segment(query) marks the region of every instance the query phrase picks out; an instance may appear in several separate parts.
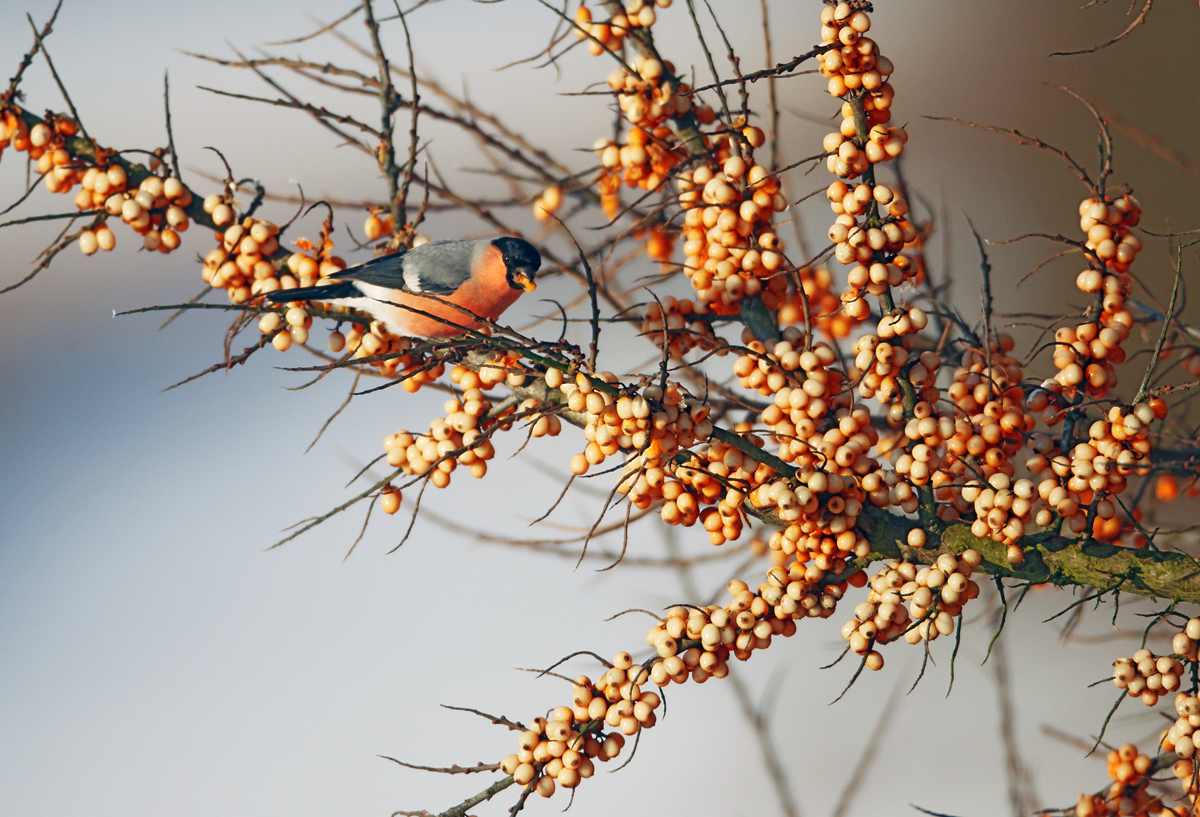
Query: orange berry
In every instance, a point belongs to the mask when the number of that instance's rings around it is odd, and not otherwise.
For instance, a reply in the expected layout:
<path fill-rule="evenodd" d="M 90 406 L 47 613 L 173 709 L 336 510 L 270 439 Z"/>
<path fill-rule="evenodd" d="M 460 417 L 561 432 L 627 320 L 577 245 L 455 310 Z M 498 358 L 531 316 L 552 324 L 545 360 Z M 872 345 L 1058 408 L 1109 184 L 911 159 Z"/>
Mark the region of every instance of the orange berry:
<path fill-rule="evenodd" d="M 1161 474 L 1155 484 L 1155 495 L 1158 500 L 1166 502 L 1176 499 L 1179 493 L 1179 488 L 1178 481 L 1174 475 L 1169 473 Z"/>
<path fill-rule="evenodd" d="M 382 510 L 389 515 L 395 514 L 400 509 L 402 496 L 400 491 L 388 485 L 380 494 L 380 505 Z"/>
<path fill-rule="evenodd" d="M 364 230 L 365 235 L 368 240 L 375 240 L 383 236 L 385 232 L 383 220 L 373 214 L 366 219 Z"/>

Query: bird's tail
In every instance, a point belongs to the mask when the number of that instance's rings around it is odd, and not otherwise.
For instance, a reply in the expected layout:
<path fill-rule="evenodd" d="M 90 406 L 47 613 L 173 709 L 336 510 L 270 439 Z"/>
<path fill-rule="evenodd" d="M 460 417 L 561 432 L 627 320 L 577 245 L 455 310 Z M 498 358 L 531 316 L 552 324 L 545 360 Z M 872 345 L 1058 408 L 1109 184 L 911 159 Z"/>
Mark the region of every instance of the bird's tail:
<path fill-rule="evenodd" d="M 313 300 L 326 301 L 344 298 L 361 297 L 362 293 L 353 282 L 347 281 L 321 286 L 277 290 L 265 295 L 265 301 L 269 303 L 282 303 L 296 301 L 309 301 Z"/>

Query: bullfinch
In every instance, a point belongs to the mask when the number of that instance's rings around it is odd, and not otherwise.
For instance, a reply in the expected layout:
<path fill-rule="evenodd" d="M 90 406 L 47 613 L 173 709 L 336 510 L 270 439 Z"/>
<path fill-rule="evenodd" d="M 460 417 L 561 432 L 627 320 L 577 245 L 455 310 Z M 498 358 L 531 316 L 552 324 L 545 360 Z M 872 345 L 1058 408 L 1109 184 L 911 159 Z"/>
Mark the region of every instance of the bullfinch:
<path fill-rule="evenodd" d="M 495 321 L 522 293 L 535 289 L 534 277 L 542 262 L 539 252 L 529 243 L 519 238 L 504 237 L 487 240 L 434 240 L 412 249 L 381 256 L 329 276 L 336 282 L 327 285 L 270 292 L 264 300 L 273 303 L 315 300 L 358 309 L 383 322 L 390 334 L 427 339 L 442 339 L 480 328 L 484 323 L 476 317 Z M 474 315 L 455 309 L 451 304 L 467 309 Z"/>

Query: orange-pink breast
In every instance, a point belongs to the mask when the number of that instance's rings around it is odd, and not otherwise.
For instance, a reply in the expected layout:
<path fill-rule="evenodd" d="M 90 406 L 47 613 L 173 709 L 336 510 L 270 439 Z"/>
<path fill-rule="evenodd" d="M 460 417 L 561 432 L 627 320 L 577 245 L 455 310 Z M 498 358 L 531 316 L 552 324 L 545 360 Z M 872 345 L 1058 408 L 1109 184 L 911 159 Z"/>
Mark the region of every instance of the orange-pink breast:
<path fill-rule="evenodd" d="M 509 286 L 502 254 L 495 246 L 489 246 L 481 255 L 480 261 L 471 277 L 452 294 L 426 297 L 416 294 L 398 292 L 390 299 L 408 309 L 397 309 L 393 322 L 409 336 L 437 339 L 462 334 L 466 330 L 476 330 L 485 324 L 474 316 L 495 321 L 524 291 Z M 473 315 L 454 308 L 451 304 L 469 310 Z"/>

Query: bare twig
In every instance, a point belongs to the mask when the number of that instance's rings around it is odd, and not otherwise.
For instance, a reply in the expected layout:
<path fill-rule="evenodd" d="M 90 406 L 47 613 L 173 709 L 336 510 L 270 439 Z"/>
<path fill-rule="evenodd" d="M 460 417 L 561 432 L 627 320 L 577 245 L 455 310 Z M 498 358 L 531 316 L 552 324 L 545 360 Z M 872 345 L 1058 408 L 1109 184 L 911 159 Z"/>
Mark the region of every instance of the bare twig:
<path fill-rule="evenodd" d="M 1182 251 L 1177 251 L 1176 256 L 1175 274 L 1171 298 L 1163 322 L 1163 327 L 1137 393 L 1132 402 L 1136 404 L 1145 399 L 1153 373 L 1161 356 L 1163 347 L 1170 330 L 1172 322 L 1176 314 L 1175 310 L 1177 298 L 1179 294 L 1182 280 Z"/>
<path fill-rule="evenodd" d="M 1144 23 L 1153 5 L 1153 0 L 1146 0 L 1145 4 L 1138 15 L 1120 34 L 1105 42 L 1090 48 L 1073 51 L 1052 52 L 1049 56 L 1067 56 L 1094 53 L 1115 44 L 1133 31 L 1139 25 Z"/>
<path fill-rule="evenodd" d="M 1052 153 L 1062 158 L 1088 188 L 1094 193 L 1097 187 L 1082 166 L 1063 150 L 1050 145 L 1039 138 L 1026 135 L 1014 129 L 1010 129 L 978 124 L 955 117 L 931 116 L 923 117 L 935 121 L 945 121 L 954 122 L 968 127 L 1011 136 L 1021 145 L 1032 145 Z"/>

